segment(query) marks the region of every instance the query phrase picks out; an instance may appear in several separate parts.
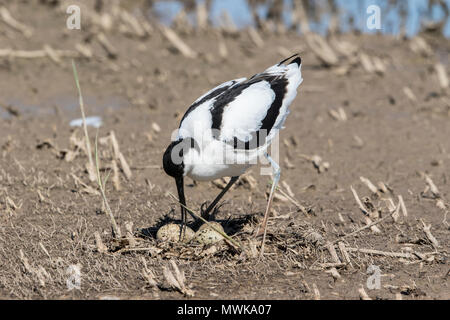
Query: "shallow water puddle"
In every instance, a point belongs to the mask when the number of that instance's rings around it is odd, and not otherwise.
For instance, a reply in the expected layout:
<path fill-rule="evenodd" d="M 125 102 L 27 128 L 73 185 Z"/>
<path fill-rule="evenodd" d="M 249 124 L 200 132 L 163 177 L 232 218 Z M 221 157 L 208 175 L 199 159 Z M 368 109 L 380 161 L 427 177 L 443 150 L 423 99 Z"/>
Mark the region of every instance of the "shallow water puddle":
<path fill-rule="evenodd" d="M 54 97 L 38 103 L 35 103 L 16 98 L 4 98 L 0 104 L 0 118 L 5 119 L 10 119 L 15 117 L 28 116 L 49 116 L 60 115 L 71 120 L 76 119 L 80 117 L 79 101 L 77 97 Z M 122 97 L 104 97 L 100 98 L 92 96 L 83 96 L 87 116 L 94 115 L 101 115 L 127 106 L 130 104 Z"/>
<path fill-rule="evenodd" d="M 403 31 L 409 36 L 417 34 L 420 30 L 421 26 L 429 22 L 439 22 L 446 18 L 445 26 L 443 30 L 445 36 L 450 38 L 450 18 L 445 16 L 444 10 L 437 3 L 429 5 L 429 0 L 416 0 L 392 2 L 381 0 L 339 0 L 333 1 L 320 0 L 311 2 L 307 8 L 311 30 L 323 34 L 327 32 L 332 11 L 329 3 L 333 2 L 338 13 L 338 22 L 340 31 L 347 32 L 355 29 L 365 33 L 371 33 L 378 32 L 397 35 Z M 274 1 L 260 1 L 252 7 L 247 0 L 234 0 L 228 1 L 212 0 L 209 12 L 209 17 L 215 26 L 219 26 L 222 14 L 227 12 L 237 27 L 242 28 L 255 25 L 252 14 L 252 10 L 262 19 L 266 18 L 270 9 L 268 4 Z M 156 15 L 165 25 L 170 25 L 178 14 L 184 9 L 190 22 L 195 25 L 195 6 L 185 7 L 181 1 L 153 1 L 153 6 L 149 9 L 148 15 Z M 381 30 L 370 30 L 367 25 L 368 8 L 373 5 L 377 6 L 380 10 L 381 18 Z M 286 27 L 292 27 L 293 0 L 284 0 L 282 9 L 281 18 Z M 445 1 L 450 8 L 450 0 Z M 204 1 L 197 0 L 196 3 L 204 3 Z"/>

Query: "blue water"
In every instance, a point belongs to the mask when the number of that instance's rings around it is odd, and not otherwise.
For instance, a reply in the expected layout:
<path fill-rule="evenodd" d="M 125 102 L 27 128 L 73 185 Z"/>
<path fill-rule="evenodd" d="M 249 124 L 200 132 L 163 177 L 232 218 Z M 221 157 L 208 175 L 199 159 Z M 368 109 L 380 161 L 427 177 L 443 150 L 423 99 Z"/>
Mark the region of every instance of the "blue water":
<path fill-rule="evenodd" d="M 433 5 L 429 13 L 428 6 L 429 0 L 400 0 L 395 2 L 395 5 L 389 6 L 392 1 L 386 0 L 335 0 L 339 11 L 339 24 L 341 31 L 346 32 L 353 30 L 358 30 L 365 33 L 369 33 L 380 32 L 386 34 L 397 34 L 403 29 L 408 37 L 417 34 L 420 30 L 422 25 L 427 22 L 438 22 L 445 18 L 445 14 L 442 8 L 438 4 Z M 250 9 L 246 0 L 213 0 L 210 13 L 210 17 L 214 25 L 218 25 L 219 18 L 224 11 L 227 11 L 232 18 L 237 27 L 242 28 L 254 25 Z M 170 25 L 176 15 L 184 6 L 178 1 L 156 1 L 153 8 L 164 24 Z M 316 21 L 310 18 L 310 26 L 313 31 L 323 34 L 327 31 L 330 20 L 330 14 L 325 0 L 316 0 L 315 3 L 320 7 L 324 8 L 323 13 Z M 381 11 L 381 29 L 377 30 L 368 30 L 366 22 L 369 16 L 366 11 L 370 5 L 376 5 L 380 7 Z M 283 20 L 287 27 L 292 26 L 291 18 L 292 0 L 284 0 Z M 260 17 L 264 18 L 267 14 L 268 9 L 267 5 L 261 5 L 257 7 L 257 11 Z M 446 37 L 450 37 L 450 18 L 447 18 L 443 32 Z M 192 12 L 188 17 L 193 24 L 195 23 L 195 17 Z M 405 13 L 405 19 L 401 18 L 402 9 Z M 450 9 L 450 0 L 444 0 L 448 5 Z M 203 0 L 196 0 L 200 2 Z"/>

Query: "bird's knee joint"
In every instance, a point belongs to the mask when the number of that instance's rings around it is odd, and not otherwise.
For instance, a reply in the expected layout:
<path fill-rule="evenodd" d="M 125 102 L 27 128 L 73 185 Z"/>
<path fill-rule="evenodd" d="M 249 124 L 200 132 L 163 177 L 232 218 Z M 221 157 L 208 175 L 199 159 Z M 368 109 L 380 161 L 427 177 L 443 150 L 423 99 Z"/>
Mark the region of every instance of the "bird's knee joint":
<path fill-rule="evenodd" d="M 279 179 L 281 175 L 281 170 L 278 166 L 278 168 L 274 169 L 274 177 L 275 179 Z"/>

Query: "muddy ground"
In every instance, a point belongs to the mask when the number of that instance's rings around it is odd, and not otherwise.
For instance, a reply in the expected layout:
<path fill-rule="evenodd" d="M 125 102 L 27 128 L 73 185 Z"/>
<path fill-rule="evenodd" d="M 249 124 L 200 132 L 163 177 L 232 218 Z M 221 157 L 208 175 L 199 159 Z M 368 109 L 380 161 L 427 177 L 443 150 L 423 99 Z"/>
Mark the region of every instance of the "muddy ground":
<path fill-rule="evenodd" d="M 177 29 L 186 43 L 198 53 L 196 58 L 188 58 L 177 52 L 154 25 L 148 36 L 140 38 L 112 29 L 103 31 L 118 53 L 111 59 L 95 38 L 100 26 L 87 25 L 80 30 L 66 30 L 65 25 L 67 16 L 61 8 L 36 1 L 4 2 L 15 19 L 34 29 L 31 38 L 3 23 L 0 29 L 0 49 L 39 50 L 46 44 L 55 49 L 73 50 L 79 42 L 92 50 L 93 56 L 75 58 L 88 116 L 101 116 L 104 123 L 99 130 L 100 139 L 114 131 L 121 151 L 131 168 L 131 179 L 119 172 L 120 190 L 116 190 L 112 177 L 107 181 L 106 194 L 118 224 L 125 235 L 125 224 L 131 222 L 133 237 L 137 238 L 134 252 L 129 243 L 118 244 L 112 241 L 110 224 L 95 182 L 91 182 L 85 168 L 88 161 L 81 143 L 82 132 L 69 126 L 70 120 L 81 117 L 70 59 L 0 57 L 0 297 L 7 299 L 96 299 L 116 297 L 123 299 L 179 299 L 187 297 L 168 285 L 162 271 L 172 258 L 185 274 L 185 284 L 197 299 L 322 299 L 360 299 L 362 287 L 371 299 L 450 299 L 448 250 L 450 241 L 447 217 L 450 195 L 450 91 L 441 88 L 434 66 L 439 61 L 449 73 L 449 40 L 435 35 L 422 35 L 432 49 L 429 55 L 411 49 L 411 40 L 379 35 L 336 35 L 335 39 L 353 44 L 358 50 L 352 57 L 341 56 L 337 67 L 325 67 L 305 42 L 305 37 L 291 32 L 281 33 L 261 32 L 264 44 L 259 48 L 246 32 L 227 33 L 212 29 L 184 33 Z M 217 84 L 231 79 L 250 76 L 283 59 L 285 53 L 301 52 L 304 80 L 280 138 L 280 160 L 283 181 L 290 187 L 294 199 L 308 210 L 304 214 L 292 200 L 277 200 L 270 220 L 264 258 L 258 259 L 259 242 L 252 238 L 265 209 L 269 177 L 260 175 L 258 166 L 248 173 L 253 179 L 244 180 L 228 193 L 217 217 L 227 232 L 241 242 L 245 250 L 241 254 L 224 243 L 211 247 L 162 243 L 154 239 L 155 230 L 165 221 L 179 218 L 179 208 L 168 192 L 176 194 L 174 181 L 161 168 L 162 155 L 182 115 L 192 101 Z M 219 191 L 219 183 L 198 183 L 188 180 L 186 191 L 189 206 L 198 212 L 202 202 L 211 201 Z M 368 224 L 351 191 L 351 185 L 365 205 L 373 223 L 380 217 L 385 219 L 374 227 L 348 234 Z M 359 61 L 359 53 L 380 58 L 385 70 L 370 72 Z M 107 176 L 112 158 L 109 145 L 99 144 L 102 176 Z M 67 281 L 74 283 L 68 268 L 77 264 L 81 271 L 81 288 L 68 290 Z M 372 290 L 367 285 L 371 264 L 380 269 L 380 287 Z M 396 222 L 391 218 L 387 199 L 392 198 L 394 208 L 403 197 L 407 215 L 400 208 Z M 377 186 L 382 181 L 388 188 L 372 193 L 359 177 L 365 177 Z M 100 253 L 94 235 L 98 231 L 107 249 Z M 310 159 L 318 155 L 329 167 L 317 168 Z M 331 254 L 326 244 L 334 241 L 337 258 Z M 219 55 L 220 41 L 227 47 L 227 55 Z M 89 126 L 92 145 L 97 130 Z M 424 231 L 424 225 L 431 226 L 431 236 Z M 342 252 L 335 241 L 345 235 L 341 242 Z M 416 98 L 404 93 L 407 86 Z M 151 285 L 151 271 L 157 287 Z M 433 183 L 439 191 L 429 188 Z"/>

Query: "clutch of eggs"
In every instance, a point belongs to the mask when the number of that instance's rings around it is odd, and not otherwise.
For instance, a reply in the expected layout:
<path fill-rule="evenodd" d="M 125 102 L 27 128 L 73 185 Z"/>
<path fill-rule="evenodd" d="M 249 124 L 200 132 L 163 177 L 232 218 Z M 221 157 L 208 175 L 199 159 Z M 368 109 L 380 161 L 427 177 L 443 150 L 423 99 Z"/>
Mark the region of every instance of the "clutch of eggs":
<path fill-rule="evenodd" d="M 212 244 L 221 241 L 224 237 L 219 233 L 213 229 L 214 228 L 224 233 L 224 230 L 220 223 L 216 222 L 210 222 L 208 223 L 214 227 L 212 228 L 207 224 L 206 223 L 201 226 L 197 232 L 195 232 L 190 228 L 186 225 L 184 236 L 182 240 L 183 243 L 187 243 L 191 241 L 201 244 Z M 180 231 L 181 225 L 172 223 L 163 225 L 157 232 L 156 237 L 159 240 L 170 242 L 178 242 L 180 239 Z"/>

